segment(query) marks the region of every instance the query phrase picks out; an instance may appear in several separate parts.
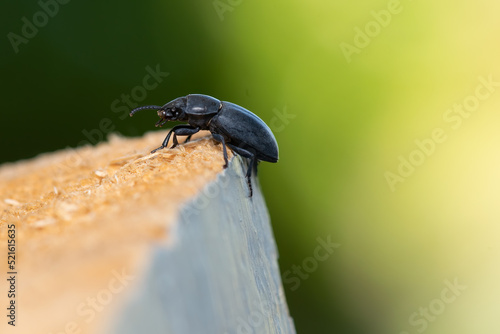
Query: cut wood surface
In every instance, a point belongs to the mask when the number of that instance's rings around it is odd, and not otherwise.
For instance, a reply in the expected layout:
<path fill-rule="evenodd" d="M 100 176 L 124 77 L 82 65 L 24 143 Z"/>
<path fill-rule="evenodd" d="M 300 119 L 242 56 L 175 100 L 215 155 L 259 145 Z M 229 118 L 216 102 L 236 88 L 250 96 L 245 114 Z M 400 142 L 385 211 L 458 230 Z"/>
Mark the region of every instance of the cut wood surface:
<path fill-rule="evenodd" d="M 6 241 L 8 225 L 16 225 L 16 327 L 9 326 L 6 319 L 0 325 L 3 333 L 181 333 L 259 333 L 294 333 L 285 302 L 276 260 L 277 255 L 265 204 L 254 178 L 254 198 L 248 198 L 242 158 L 232 159 L 228 169 L 223 171 L 222 148 L 209 137 L 198 138 L 173 150 L 165 149 L 150 155 L 151 149 L 156 148 L 166 135 L 166 131 L 158 131 L 139 138 L 110 137 L 109 142 L 90 147 L 63 150 L 0 167 L 0 207 L 2 214 L 0 221 L 0 239 Z M 8 305 L 6 281 L 2 279 L 0 299 L 3 310 Z M 3 271 L 7 272 L 7 251 L 0 254 Z M 252 312 L 261 317 L 257 324 L 247 317 Z"/>

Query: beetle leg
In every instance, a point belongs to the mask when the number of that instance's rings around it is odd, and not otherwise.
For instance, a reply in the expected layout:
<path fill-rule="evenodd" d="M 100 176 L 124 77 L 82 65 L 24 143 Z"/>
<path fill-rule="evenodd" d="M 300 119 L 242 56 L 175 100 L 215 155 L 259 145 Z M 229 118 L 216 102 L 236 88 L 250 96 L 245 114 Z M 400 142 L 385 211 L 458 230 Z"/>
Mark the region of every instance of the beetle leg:
<path fill-rule="evenodd" d="M 177 136 L 187 136 L 191 137 L 194 134 L 200 131 L 200 127 L 194 127 L 190 125 L 176 125 L 172 130 L 174 133 L 173 142 L 173 146 L 170 148 L 175 148 L 178 144 Z"/>
<path fill-rule="evenodd" d="M 178 146 L 177 135 L 191 135 L 196 133 L 200 130 L 199 128 L 195 128 L 189 125 L 181 124 L 183 125 L 178 125 L 173 127 L 169 132 L 165 138 L 161 146 L 152 151 L 151 152 L 151 153 L 155 153 L 157 151 L 166 147 L 167 147 L 169 141 L 172 134 L 172 132 L 174 136 L 173 139 L 173 145 L 171 148 Z"/>
<path fill-rule="evenodd" d="M 184 140 L 184 144 L 188 143 L 190 140 L 192 136 L 193 135 L 188 135 L 185 141 Z"/>
<path fill-rule="evenodd" d="M 228 166 L 228 158 L 226 144 L 223 136 L 219 134 L 213 133 L 212 135 L 214 139 L 222 143 L 223 149 L 223 154 L 225 163 L 223 167 L 225 170 Z"/>
<path fill-rule="evenodd" d="M 170 138 L 171 135 L 175 127 L 170 131 L 169 132 L 165 138 L 161 146 L 157 148 L 152 151 L 151 150 L 151 154 L 166 147 Z"/>
<path fill-rule="evenodd" d="M 252 170 L 256 168 L 257 164 L 257 160 L 255 156 L 254 152 L 251 151 L 246 149 L 229 144 L 228 145 L 231 149 L 237 153 L 242 156 L 250 159 L 246 175 L 247 183 L 249 187 L 250 194 L 249 197 L 252 197 L 253 193 L 251 182 L 251 178 Z"/>

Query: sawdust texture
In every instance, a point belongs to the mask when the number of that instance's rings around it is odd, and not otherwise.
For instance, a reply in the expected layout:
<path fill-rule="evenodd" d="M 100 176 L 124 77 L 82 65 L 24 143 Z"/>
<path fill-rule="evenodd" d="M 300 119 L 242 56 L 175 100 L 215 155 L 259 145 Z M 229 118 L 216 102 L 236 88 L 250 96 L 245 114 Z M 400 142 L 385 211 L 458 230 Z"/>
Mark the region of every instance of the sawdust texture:
<path fill-rule="evenodd" d="M 140 268 L 146 265 L 152 247 L 159 243 L 168 243 L 171 237 L 171 228 L 182 204 L 196 194 L 220 172 L 224 163 L 221 145 L 217 145 L 211 137 L 204 133 L 195 137 L 193 141 L 173 149 L 164 149 L 152 154 L 148 153 L 160 145 L 167 132 L 157 131 L 140 138 L 125 138 L 112 135 L 108 142 L 97 145 L 48 153 L 32 159 L 0 166 L 0 241 L 5 245 L 8 224 L 16 224 L 17 269 L 22 277 L 23 318 L 36 317 L 36 332 L 49 331 L 63 331 L 68 322 L 74 320 L 84 334 L 95 322 L 78 315 L 77 306 L 104 288 L 117 272 L 140 273 Z M 2 261 L 2 268 L 7 269 L 6 261 Z M 32 329 L 26 322 L 26 332 Z M 52 315 L 46 318 L 45 313 Z"/>

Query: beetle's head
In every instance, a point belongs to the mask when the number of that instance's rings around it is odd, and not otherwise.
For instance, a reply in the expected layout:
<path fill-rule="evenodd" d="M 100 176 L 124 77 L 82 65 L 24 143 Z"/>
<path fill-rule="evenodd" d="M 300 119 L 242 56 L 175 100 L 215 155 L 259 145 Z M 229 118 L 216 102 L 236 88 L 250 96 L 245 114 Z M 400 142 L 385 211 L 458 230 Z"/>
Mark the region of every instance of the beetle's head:
<path fill-rule="evenodd" d="M 161 120 L 159 121 L 185 121 L 186 116 L 185 112 L 187 100 L 186 97 L 181 97 L 169 102 L 160 108 L 157 112 Z"/>
<path fill-rule="evenodd" d="M 151 105 L 149 106 L 144 106 L 133 109 L 130 113 L 130 116 L 133 116 L 137 111 L 147 109 L 156 109 L 158 115 L 160 119 L 155 126 L 159 127 L 163 126 L 166 122 L 171 121 L 185 121 L 186 119 L 185 109 L 187 100 L 186 97 L 180 97 L 162 106 Z"/>

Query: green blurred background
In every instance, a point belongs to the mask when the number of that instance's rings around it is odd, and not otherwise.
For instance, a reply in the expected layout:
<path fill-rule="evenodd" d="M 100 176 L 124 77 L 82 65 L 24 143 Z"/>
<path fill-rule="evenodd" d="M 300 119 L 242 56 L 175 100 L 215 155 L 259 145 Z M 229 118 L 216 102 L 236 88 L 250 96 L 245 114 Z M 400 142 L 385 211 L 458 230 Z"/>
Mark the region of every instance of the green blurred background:
<path fill-rule="evenodd" d="M 98 140 L 101 119 L 111 119 L 113 130 L 127 136 L 139 136 L 152 129 L 157 116 L 121 117 L 129 110 L 121 95 L 134 93 L 130 103 L 159 105 L 189 93 L 203 93 L 242 105 L 270 124 L 281 147 L 279 164 L 261 163 L 259 174 L 269 208 L 280 253 L 285 292 L 298 333 L 499 333 L 500 267 L 500 133 L 499 129 L 500 84 L 500 4 L 492 1 L 369 1 L 359 2 L 319 0 L 258 2 L 241 0 L 140 2 L 74 0 L 59 5 L 58 12 L 44 21 L 39 2 L 10 2 L 2 4 L 2 101 L 1 162 L 33 157 L 40 153 L 82 144 L 87 130 Z M 148 66 L 169 73 L 153 90 L 142 89 Z M 23 16 L 33 23 L 33 14 L 40 26 L 37 33 L 23 40 Z M 340 245 L 331 254 L 315 251 L 327 240 Z"/>

